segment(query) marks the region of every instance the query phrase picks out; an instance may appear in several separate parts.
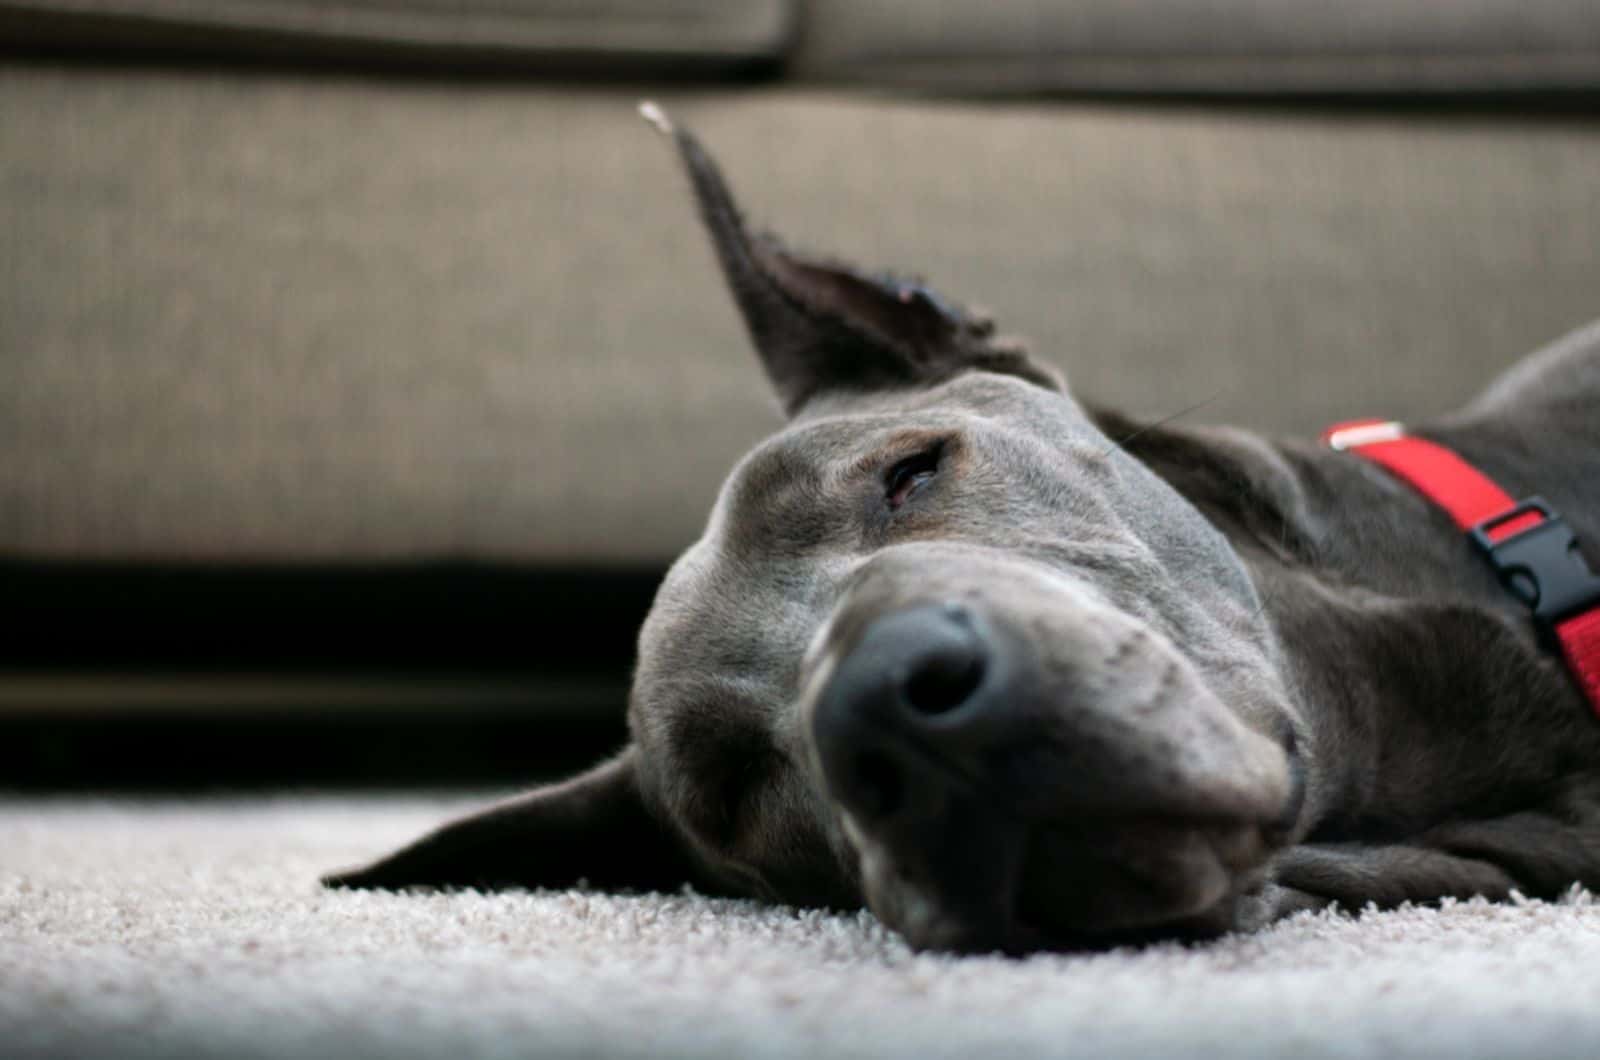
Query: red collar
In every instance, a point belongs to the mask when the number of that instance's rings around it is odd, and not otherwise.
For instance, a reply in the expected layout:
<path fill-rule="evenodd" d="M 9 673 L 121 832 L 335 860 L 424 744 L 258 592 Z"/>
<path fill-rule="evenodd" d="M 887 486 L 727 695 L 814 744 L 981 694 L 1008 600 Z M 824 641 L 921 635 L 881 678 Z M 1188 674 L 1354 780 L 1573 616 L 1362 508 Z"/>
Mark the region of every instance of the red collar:
<path fill-rule="evenodd" d="M 1530 608 L 1540 635 L 1557 646 L 1596 714 L 1600 717 L 1600 578 L 1589 570 L 1577 550 L 1574 532 L 1557 513 L 1537 497 L 1516 501 L 1488 477 L 1445 446 L 1407 434 L 1399 423 L 1362 419 L 1339 424 L 1324 432 L 1323 439 L 1333 449 L 1351 452 L 1384 467 L 1449 514 L 1495 568 L 1504 587 Z"/>

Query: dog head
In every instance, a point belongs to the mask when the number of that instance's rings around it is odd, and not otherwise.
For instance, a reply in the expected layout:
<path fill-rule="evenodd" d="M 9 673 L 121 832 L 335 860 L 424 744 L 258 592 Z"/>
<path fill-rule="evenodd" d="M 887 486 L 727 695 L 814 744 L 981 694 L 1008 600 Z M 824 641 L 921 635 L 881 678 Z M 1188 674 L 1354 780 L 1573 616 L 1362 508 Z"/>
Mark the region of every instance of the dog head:
<path fill-rule="evenodd" d="M 333 878 L 344 885 L 466 884 L 699 886 L 812 905 L 866 905 L 919 947 L 1018 950 L 1145 935 L 1225 930 L 1294 824 L 1293 719 L 1258 596 L 1235 551 L 1198 511 L 1101 431 L 1067 392 L 1060 376 L 974 315 L 917 284 L 791 253 L 772 237 L 750 234 L 716 167 L 693 136 L 647 111 L 679 149 L 722 269 L 789 422 L 740 461 L 723 486 L 703 535 L 670 569 L 640 635 L 627 750 L 596 770 L 453 824 L 369 869 Z"/>

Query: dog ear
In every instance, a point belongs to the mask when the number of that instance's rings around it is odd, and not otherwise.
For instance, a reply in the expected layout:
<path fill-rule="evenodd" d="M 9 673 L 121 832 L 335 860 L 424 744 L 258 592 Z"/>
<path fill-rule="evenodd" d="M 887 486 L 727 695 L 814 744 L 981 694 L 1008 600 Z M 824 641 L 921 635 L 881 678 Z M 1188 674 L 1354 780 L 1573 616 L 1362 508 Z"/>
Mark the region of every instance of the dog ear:
<path fill-rule="evenodd" d="M 637 783 L 634 752 L 631 747 L 617 757 L 564 782 L 543 787 L 444 825 L 400 850 L 364 868 L 328 875 L 321 881 L 328 887 L 393 889 L 411 886 L 514 887 L 568 887 L 582 880 L 601 889 L 675 890 L 696 875 L 684 847 L 646 808 Z"/>
<path fill-rule="evenodd" d="M 815 396 L 828 392 L 858 392 L 935 383 L 972 368 L 1015 375 L 1051 389 L 1065 389 L 1058 372 L 1031 359 L 1018 340 L 996 335 L 990 318 L 954 305 L 922 285 L 886 274 L 869 274 L 836 262 L 798 256 L 769 234 L 750 234 L 718 167 L 693 134 L 673 124 L 658 106 L 645 102 L 640 112 L 674 141 L 690 179 L 699 210 L 727 282 L 785 412 L 793 417 Z"/>

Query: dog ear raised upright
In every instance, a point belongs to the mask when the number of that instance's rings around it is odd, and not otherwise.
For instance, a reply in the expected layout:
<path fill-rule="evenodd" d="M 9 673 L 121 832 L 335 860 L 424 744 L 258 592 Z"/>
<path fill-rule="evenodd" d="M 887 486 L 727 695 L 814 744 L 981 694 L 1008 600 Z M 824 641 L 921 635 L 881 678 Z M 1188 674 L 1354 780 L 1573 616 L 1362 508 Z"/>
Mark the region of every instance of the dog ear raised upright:
<path fill-rule="evenodd" d="M 716 164 L 693 134 L 671 122 L 658 106 L 645 102 L 640 113 L 674 140 L 691 181 L 697 204 L 727 282 L 785 412 L 793 417 L 818 395 L 931 385 L 969 369 L 1013 374 L 1050 389 L 1064 389 L 1059 373 L 1033 360 L 1016 340 L 996 335 L 991 319 L 954 305 L 922 285 L 886 274 L 870 274 L 843 264 L 794 254 L 768 233 L 751 234 Z"/>

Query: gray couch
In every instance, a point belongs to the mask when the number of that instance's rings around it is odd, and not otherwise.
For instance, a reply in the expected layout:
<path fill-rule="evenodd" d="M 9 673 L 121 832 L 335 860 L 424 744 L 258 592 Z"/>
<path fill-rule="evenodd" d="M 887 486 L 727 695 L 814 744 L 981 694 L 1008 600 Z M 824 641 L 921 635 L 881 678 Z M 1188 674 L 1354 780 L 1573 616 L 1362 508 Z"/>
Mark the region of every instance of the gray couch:
<path fill-rule="evenodd" d="M 1195 416 L 1305 433 L 1341 415 L 1423 415 L 1459 401 L 1515 356 L 1600 312 L 1600 6 L 1586 0 L 1301 0 L 671 0 L 473 2 L 340 0 L 0 0 L 0 574 L 35 617 L 3 663 L 32 683 L 0 682 L 0 715 L 165 696 L 130 692 L 153 665 L 180 687 L 204 663 L 210 683 L 194 702 L 227 706 L 247 671 L 270 670 L 260 702 L 294 701 L 284 676 L 327 672 L 353 630 L 380 631 L 344 694 L 369 706 L 405 698 L 368 671 L 426 666 L 442 637 L 469 628 L 486 649 L 454 656 L 451 702 L 616 704 L 632 625 L 661 566 L 697 532 L 719 479 L 740 452 L 778 422 L 666 149 L 633 113 L 646 93 L 695 126 L 719 155 L 751 212 L 802 245 L 921 274 L 946 294 L 983 304 L 1065 370 L 1080 393 L 1156 417 L 1205 401 Z M 602 693 L 529 692 L 581 655 Z M 505 689 L 483 691 L 483 666 L 503 655 L 522 660 Z M 556 637 L 510 634 L 574 611 L 591 616 Z M 506 572 L 535 578 L 506 605 L 495 587 Z M 478 578 L 463 598 L 435 579 L 441 568 Z M 118 678 L 85 688 L 73 675 L 92 662 Z"/>

